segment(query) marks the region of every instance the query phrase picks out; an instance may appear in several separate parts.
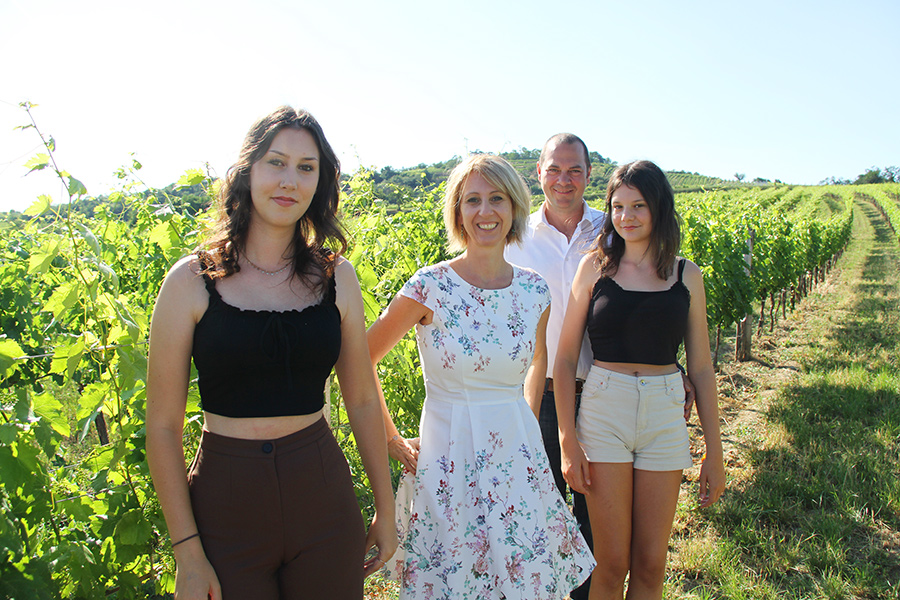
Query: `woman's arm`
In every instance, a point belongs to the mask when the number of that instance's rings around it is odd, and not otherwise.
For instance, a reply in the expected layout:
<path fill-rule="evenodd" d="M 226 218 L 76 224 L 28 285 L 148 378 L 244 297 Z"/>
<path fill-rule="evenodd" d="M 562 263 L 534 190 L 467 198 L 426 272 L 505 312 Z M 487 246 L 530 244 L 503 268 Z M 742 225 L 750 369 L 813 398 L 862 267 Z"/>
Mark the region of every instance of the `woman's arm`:
<path fill-rule="evenodd" d="M 535 350 L 532 362 L 527 371 L 524 385 L 525 391 L 525 398 L 538 420 L 546 378 L 547 364 L 546 329 L 550 311 L 549 305 L 542 314 L 537 327 Z"/>
<path fill-rule="evenodd" d="M 151 325 L 147 381 L 146 440 L 147 458 L 154 486 L 167 523 L 171 542 L 176 543 L 198 532 L 191 506 L 187 483 L 182 439 L 194 328 L 208 304 L 208 295 L 196 271 L 197 265 L 194 257 L 188 257 L 175 265 L 165 278 L 154 308 Z M 180 600 L 205 599 L 209 596 L 216 600 L 222 600 L 217 576 L 206 558 L 199 536 L 175 545 L 176 573 L 176 597 Z"/>
<path fill-rule="evenodd" d="M 352 264 L 340 258 L 335 269 L 337 304 L 341 314 L 341 351 L 335 369 L 350 422 L 361 458 L 373 492 L 376 512 L 368 531 L 366 546 L 367 551 L 375 545 L 379 548 L 378 556 L 366 562 L 364 568 L 366 576 L 382 567 L 396 550 L 398 543 L 394 514 L 394 500 L 386 449 L 384 427 L 366 339 L 363 301 L 358 281 Z"/>
<path fill-rule="evenodd" d="M 718 500 L 725 488 L 725 477 L 719 420 L 718 403 L 715 374 L 711 358 L 706 311 L 706 301 L 702 273 L 694 263 L 687 261 L 682 279 L 692 295 L 688 319 L 688 326 L 685 337 L 685 348 L 688 372 L 696 390 L 696 402 L 697 410 L 703 432 L 706 452 L 701 468 L 699 498 L 702 507 L 710 506 Z"/>
<path fill-rule="evenodd" d="M 374 374 L 378 363 L 393 348 L 416 323 L 429 324 L 434 312 L 408 296 L 397 295 L 367 332 L 367 340 Z M 389 412 L 380 384 L 376 379 L 383 418 L 388 441 L 388 449 L 391 456 L 412 472 L 416 471 L 419 445 L 418 439 L 408 440 L 402 437 L 396 427 Z"/>
<path fill-rule="evenodd" d="M 587 489 L 591 485 L 589 463 L 577 440 L 575 428 L 575 383 L 578 361 L 584 337 L 591 291 L 597 275 L 593 256 L 587 255 L 581 260 L 573 282 L 560 336 L 559 344 L 553 374 L 554 391 L 558 422 L 562 461 L 561 465 L 564 477 L 571 488 L 581 493 L 586 493 Z"/>

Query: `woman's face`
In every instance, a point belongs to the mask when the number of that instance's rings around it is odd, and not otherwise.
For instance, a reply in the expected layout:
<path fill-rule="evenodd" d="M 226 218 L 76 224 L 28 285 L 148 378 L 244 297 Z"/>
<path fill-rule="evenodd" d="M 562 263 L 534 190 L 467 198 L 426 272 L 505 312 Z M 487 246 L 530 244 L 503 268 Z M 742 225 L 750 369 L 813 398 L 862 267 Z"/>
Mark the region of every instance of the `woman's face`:
<path fill-rule="evenodd" d="M 477 172 L 472 172 L 467 177 L 460 200 L 460 220 L 466 235 L 466 247 L 499 245 L 504 247 L 513 222 L 512 201 L 508 195 L 491 184 Z"/>
<path fill-rule="evenodd" d="M 320 169 L 318 148 L 312 135 L 305 129 L 285 128 L 276 134 L 267 152 L 250 167 L 250 189 L 252 202 L 251 221 L 257 220 L 271 226 L 293 228 L 309 207 L 317 188 Z"/>
<path fill-rule="evenodd" d="M 610 217 L 616 232 L 627 242 L 640 242 L 649 240 L 652 229 L 652 216 L 649 205 L 642 195 L 640 191 L 633 187 L 626 185 L 622 185 L 613 193 L 610 204 Z"/>

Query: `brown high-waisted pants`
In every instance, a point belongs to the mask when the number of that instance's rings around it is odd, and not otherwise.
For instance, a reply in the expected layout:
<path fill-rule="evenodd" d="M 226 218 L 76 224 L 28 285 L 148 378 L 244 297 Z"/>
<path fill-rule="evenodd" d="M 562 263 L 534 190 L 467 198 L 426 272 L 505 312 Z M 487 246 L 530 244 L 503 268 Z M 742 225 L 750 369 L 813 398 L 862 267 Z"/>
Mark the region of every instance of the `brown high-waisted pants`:
<path fill-rule="evenodd" d="M 227 437 L 204 431 L 198 452 L 190 468 L 188 478 L 193 510 L 205 552 L 218 577 L 225 600 L 361 599 L 363 592 L 363 570 L 365 530 L 346 460 L 324 419 L 289 436 L 273 440 L 246 440 Z"/>

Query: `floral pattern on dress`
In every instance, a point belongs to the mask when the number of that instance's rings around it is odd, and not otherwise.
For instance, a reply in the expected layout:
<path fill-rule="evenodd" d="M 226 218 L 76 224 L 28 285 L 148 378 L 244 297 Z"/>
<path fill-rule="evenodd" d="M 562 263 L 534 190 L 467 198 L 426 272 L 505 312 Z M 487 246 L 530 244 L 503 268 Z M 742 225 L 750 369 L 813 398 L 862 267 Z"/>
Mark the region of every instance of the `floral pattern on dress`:
<path fill-rule="evenodd" d="M 431 346 L 440 350 L 442 369 L 456 369 L 456 354 L 449 349 L 451 332 L 460 349 L 467 357 L 474 358 L 473 370 L 484 371 L 491 362 L 490 352 L 509 343 L 497 333 L 504 326 L 513 336 L 513 342 L 506 351 L 510 357 L 519 361 L 522 375 L 526 372 L 534 353 L 534 335 L 527 335 L 526 318 L 539 318 L 550 302 L 549 289 L 540 275 L 531 270 L 515 267 L 513 281 L 509 287 L 498 290 L 483 289 L 469 284 L 456 274 L 448 262 L 419 270 L 401 289 L 400 294 L 416 301 L 440 315 L 441 325 L 428 328 Z M 507 295 L 512 309 L 499 321 L 484 320 L 483 315 L 496 313 L 500 308 L 500 299 Z M 536 327 L 536 320 L 529 326 Z"/>
<path fill-rule="evenodd" d="M 434 311 L 431 324 L 415 326 L 426 390 L 420 427 L 421 445 L 417 473 L 404 472 L 397 494 L 397 522 L 401 546 L 387 566 L 388 575 L 401 581 L 401 599 L 456 600 L 494 600 L 499 599 L 560 600 L 584 581 L 594 567 L 593 558 L 554 482 L 536 418 L 524 398 L 524 377 L 533 358 L 538 321 L 551 300 L 545 281 L 532 271 L 515 267 L 511 286 L 498 290 L 486 290 L 469 285 L 445 262 L 418 271 L 400 292 Z"/>

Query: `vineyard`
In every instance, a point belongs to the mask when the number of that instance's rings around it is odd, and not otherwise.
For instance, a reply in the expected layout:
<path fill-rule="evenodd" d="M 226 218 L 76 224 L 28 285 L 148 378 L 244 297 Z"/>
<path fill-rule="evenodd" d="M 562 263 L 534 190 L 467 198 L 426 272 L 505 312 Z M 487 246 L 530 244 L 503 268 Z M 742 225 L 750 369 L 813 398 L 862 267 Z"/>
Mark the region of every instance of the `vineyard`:
<path fill-rule="evenodd" d="M 99 205 L 90 219 L 70 209 L 87 195 L 83 185 L 53 162 L 53 139 L 45 138 L 46 152 L 31 159 L 30 168 L 54 170 L 66 184 L 70 202 L 55 205 L 41 196 L 25 213 L 30 219 L 20 227 L 4 222 L 0 247 L 0 404 L 0 598 L 132 598 L 172 592 L 174 566 L 164 521 L 154 494 L 145 458 L 144 417 L 147 337 L 154 299 L 168 268 L 195 248 L 210 222 L 208 213 L 194 216 L 178 211 L 165 193 L 144 193 L 137 164 L 120 172 L 121 189 L 109 199 L 122 204 L 134 218 L 126 221 Z M 771 326 L 822 280 L 849 240 L 856 202 L 877 206 L 896 234 L 900 233 L 900 183 L 857 186 L 798 187 L 785 185 L 678 194 L 676 201 L 684 222 L 683 254 L 700 265 L 705 276 L 711 339 L 717 350 L 745 316 L 752 313 L 754 327 Z M 372 173 L 362 171 L 350 179 L 341 205 L 351 244 L 348 256 L 361 280 L 368 322 L 373 321 L 400 287 L 418 268 L 447 258 L 440 208 L 442 188 L 406 192 L 399 212 L 377 195 Z M 415 435 L 424 391 L 414 339 L 408 335 L 379 366 L 379 377 L 401 433 Z M 330 420 L 348 456 L 363 511 L 372 511 L 372 502 L 337 389 L 333 386 Z M 202 423 L 195 384 L 189 394 L 185 438 L 186 456 L 193 456 Z M 179 183 L 202 186 L 212 195 L 217 185 L 198 172 L 188 172 Z"/>

